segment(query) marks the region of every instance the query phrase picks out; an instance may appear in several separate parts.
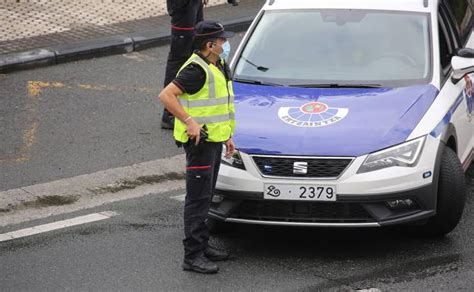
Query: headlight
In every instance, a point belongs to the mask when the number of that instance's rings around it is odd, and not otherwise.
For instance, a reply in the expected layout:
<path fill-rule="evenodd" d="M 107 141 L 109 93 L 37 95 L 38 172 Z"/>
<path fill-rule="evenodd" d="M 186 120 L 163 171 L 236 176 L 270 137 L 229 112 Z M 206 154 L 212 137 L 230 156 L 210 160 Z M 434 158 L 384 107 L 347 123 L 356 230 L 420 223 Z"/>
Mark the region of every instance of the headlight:
<path fill-rule="evenodd" d="M 245 167 L 242 159 L 238 150 L 235 150 L 234 155 L 233 153 L 232 157 L 228 158 L 225 157 L 226 149 L 225 144 L 223 148 L 223 149 L 221 162 L 226 165 L 238 168 L 244 170 L 245 170 Z"/>
<path fill-rule="evenodd" d="M 363 173 L 377 170 L 394 166 L 407 167 L 412 167 L 416 165 L 424 144 L 425 136 L 418 138 L 393 147 L 377 152 L 370 154 L 359 169 L 357 173 Z"/>

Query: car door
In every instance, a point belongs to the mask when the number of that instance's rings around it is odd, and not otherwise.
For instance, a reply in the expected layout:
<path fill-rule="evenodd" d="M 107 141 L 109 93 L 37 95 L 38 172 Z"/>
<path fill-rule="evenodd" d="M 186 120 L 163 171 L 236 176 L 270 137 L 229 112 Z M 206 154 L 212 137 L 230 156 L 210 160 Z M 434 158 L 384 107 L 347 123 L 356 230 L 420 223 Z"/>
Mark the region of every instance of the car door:
<path fill-rule="evenodd" d="M 441 84 L 440 97 L 450 101 L 450 108 L 448 114 L 451 115 L 450 120 L 456 131 L 456 152 L 464 168 L 467 169 L 473 153 L 474 137 L 473 106 L 473 98 L 472 81 L 474 78 L 474 74 L 467 74 L 461 81 L 454 81 L 451 77 L 452 72 L 451 63 L 451 59 L 455 54 L 456 50 L 471 42 L 468 38 L 473 38 L 472 29 L 472 25 L 470 35 L 463 38 L 460 34 L 459 24 L 455 22 L 458 16 L 462 21 L 466 17 L 472 16 L 472 12 L 469 5 L 463 6 L 466 12 L 464 14 L 457 12 L 457 16 L 454 16 L 449 7 L 441 3 L 439 9 L 439 38 L 441 71 Z M 457 0 L 449 1 L 450 5 L 456 4 Z"/>

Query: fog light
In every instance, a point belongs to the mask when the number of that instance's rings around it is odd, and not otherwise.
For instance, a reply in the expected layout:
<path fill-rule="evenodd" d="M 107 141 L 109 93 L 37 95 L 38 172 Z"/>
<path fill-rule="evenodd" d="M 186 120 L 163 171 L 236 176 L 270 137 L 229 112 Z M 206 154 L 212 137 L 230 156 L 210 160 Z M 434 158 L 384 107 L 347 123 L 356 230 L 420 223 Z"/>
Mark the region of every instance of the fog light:
<path fill-rule="evenodd" d="M 214 195 L 212 198 L 212 202 L 215 203 L 221 203 L 223 201 L 224 197 L 220 195 Z"/>
<path fill-rule="evenodd" d="M 431 177 L 432 176 L 432 172 L 431 171 L 427 171 L 429 172 L 425 172 L 423 175 L 423 179 L 424 177 L 425 179 Z"/>
<path fill-rule="evenodd" d="M 386 204 L 390 209 L 409 209 L 416 208 L 417 206 L 415 202 L 413 200 L 409 199 L 405 199 L 403 200 L 399 200 L 387 201 Z"/>

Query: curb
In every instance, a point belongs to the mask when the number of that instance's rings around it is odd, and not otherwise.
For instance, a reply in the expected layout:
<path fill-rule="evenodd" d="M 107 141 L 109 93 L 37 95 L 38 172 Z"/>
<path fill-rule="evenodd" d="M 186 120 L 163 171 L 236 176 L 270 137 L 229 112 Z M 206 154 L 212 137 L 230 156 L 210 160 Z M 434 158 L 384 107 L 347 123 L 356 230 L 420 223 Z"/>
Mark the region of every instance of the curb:
<path fill-rule="evenodd" d="M 170 38 L 170 33 L 143 32 L 145 33 L 129 35 L 120 35 L 97 39 L 78 43 L 55 47 L 50 47 L 17 53 L 8 54 L 0 57 L 0 73 L 6 73 L 15 71 L 40 67 L 93 58 L 117 54 L 122 54 L 142 50 L 167 44 Z M 224 27 L 229 30 L 240 31 L 246 30 L 250 25 L 255 17 L 242 17 L 223 23 Z"/>
<path fill-rule="evenodd" d="M 36 49 L 38 50 L 33 50 L 14 54 L 10 54 L 0 57 L 0 73 L 8 72 L 9 71 L 14 71 L 10 69 L 20 70 L 21 69 L 27 69 L 30 65 L 43 66 L 50 65 L 54 64 L 55 58 L 54 52 L 44 49 Z"/>
<path fill-rule="evenodd" d="M 157 195 L 172 190 L 185 188 L 184 177 L 185 154 L 181 154 L 173 156 L 126 166 L 114 168 L 38 184 L 4 191 L 0 191 L 0 228 L 8 225 L 30 220 L 37 219 L 75 210 L 94 207 L 112 202 L 151 195 Z"/>

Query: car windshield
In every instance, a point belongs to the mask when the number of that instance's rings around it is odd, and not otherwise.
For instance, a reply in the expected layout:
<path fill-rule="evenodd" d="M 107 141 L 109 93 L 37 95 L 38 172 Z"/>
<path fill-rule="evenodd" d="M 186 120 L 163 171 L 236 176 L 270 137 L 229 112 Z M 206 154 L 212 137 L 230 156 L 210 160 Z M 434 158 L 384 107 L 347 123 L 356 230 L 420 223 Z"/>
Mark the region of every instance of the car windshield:
<path fill-rule="evenodd" d="M 390 11 L 340 9 L 336 10 L 300 10 L 266 11 L 261 18 L 237 60 L 234 75 L 236 81 L 256 83 L 260 84 L 311 87 L 356 87 L 403 86 L 429 82 L 431 76 L 430 51 L 430 30 L 429 15 L 425 13 L 397 12 Z"/>

